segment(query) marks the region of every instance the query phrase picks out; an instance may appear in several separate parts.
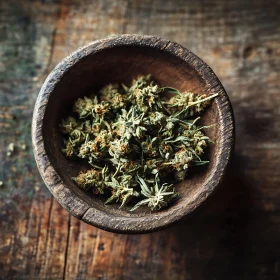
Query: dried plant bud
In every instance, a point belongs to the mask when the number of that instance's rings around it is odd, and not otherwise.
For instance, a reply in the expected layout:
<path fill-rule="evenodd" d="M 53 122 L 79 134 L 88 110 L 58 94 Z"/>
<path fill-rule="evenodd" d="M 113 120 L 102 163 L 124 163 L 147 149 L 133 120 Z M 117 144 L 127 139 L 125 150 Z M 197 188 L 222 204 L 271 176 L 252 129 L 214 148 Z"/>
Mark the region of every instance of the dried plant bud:
<path fill-rule="evenodd" d="M 104 158 L 108 157 L 108 155 L 109 145 L 112 139 L 112 135 L 105 130 L 102 130 L 94 139 L 86 142 L 81 145 L 79 150 L 78 157 L 86 159 L 88 159 L 88 162 L 91 164 L 97 161 L 97 162 Z"/>
<path fill-rule="evenodd" d="M 80 98 L 74 103 L 73 110 L 75 112 L 78 114 L 80 119 L 88 117 L 92 115 L 92 111 L 94 107 L 94 105 L 98 103 L 98 102 L 97 98 L 91 99 L 84 97 L 85 98 Z"/>
<path fill-rule="evenodd" d="M 92 114 L 92 115 L 95 119 L 96 120 L 104 119 L 107 113 L 110 112 L 110 106 L 111 106 L 109 102 L 103 101 L 101 103 L 97 104 L 93 107 Z"/>
<path fill-rule="evenodd" d="M 124 91 L 122 90 L 121 90 L 119 85 L 117 84 L 109 84 L 101 89 L 100 92 L 100 97 L 102 101 L 106 101 L 110 103 L 112 111 L 114 112 L 118 112 L 118 110 L 124 109 L 127 107 L 128 101 L 128 96 L 122 92 Z"/>
<path fill-rule="evenodd" d="M 71 178 L 76 181 L 79 186 L 87 190 L 92 189 L 95 194 L 99 193 L 103 194 L 105 189 L 107 188 L 107 180 L 108 182 L 110 176 L 109 175 L 108 167 L 106 165 L 102 170 L 94 168 L 84 172 L 80 172 L 78 176 L 75 178 Z"/>
<path fill-rule="evenodd" d="M 148 76 L 140 76 L 136 79 L 133 80 L 132 83 L 131 87 L 127 87 L 124 85 L 122 85 L 126 92 L 129 93 L 134 92 L 136 88 L 137 89 L 142 89 L 148 86 L 149 86 L 153 85 L 153 81 L 151 81 L 151 75 L 146 75 Z"/>
<path fill-rule="evenodd" d="M 187 150 L 183 148 L 184 149 L 182 149 L 175 153 L 174 158 L 169 162 L 165 163 L 166 165 L 170 165 L 177 171 L 187 170 L 189 168 L 189 164 L 191 163 L 193 159 L 193 155 L 192 152 Z"/>
<path fill-rule="evenodd" d="M 143 137 L 144 133 L 145 133 L 146 129 L 144 126 L 143 121 L 144 113 L 140 114 L 137 113 L 137 109 L 133 106 L 127 113 L 123 108 L 122 113 L 123 114 L 119 116 L 119 118 L 116 123 L 113 124 L 113 128 L 116 128 L 117 134 L 118 135 L 128 140 L 130 140 L 132 137 L 139 138 Z"/>
<path fill-rule="evenodd" d="M 100 90 L 100 96 L 101 100 L 103 100 L 110 101 L 114 96 L 120 92 L 120 88 L 118 84 L 109 84 L 105 86 Z"/>
<path fill-rule="evenodd" d="M 159 155 L 159 141 L 158 137 L 151 138 L 150 136 L 147 136 L 145 140 L 146 141 L 141 142 L 141 146 L 143 154 L 147 157 L 150 158 L 158 157 Z"/>
<path fill-rule="evenodd" d="M 152 159 L 146 160 L 144 165 L 143 168 L 143 172 L 142 172 L 145 178 L 149 177 L 151 174 L 154 175 L 159 173 L 160 175 L 161 171 L 166 167 L 163 165 L 164 161 L 162 158 L 158 158 L 156 159 Z"/>
<path fill-rule="evenodd" d="M 122 172 L 124 174 L 136 174 L 137 171 L 141 168 L 141 164 L 140 161 L 136 161 L 131 160 L 123 162 L 121 166 L 120 167 L 120 172 Z"/>
<path fill-rule="evenodd" d="M 78 129 L 76 128 L 80 126 L 80 125 L 75 118 L 71 117 L 69 117 L 65 120 L 62 120 L 61 125 L 60 123 L 61 132 L 65 134 L 70 134 L 74 129 Z"/>
<path fill-rule="evenodd" d="M 125 140 L 120 139 L 116 139 L 110 143 L 109 154 L 114 158 L 119 158 L 125 155 L 126 155 L 131 152 L 131 150 L 130 145 L 128 141 L 124 139 Z"/>
<path fill-rule="evenodd" d="M 157 110 L 157 109 L 162 107 L 161 101 L 159 95 L 159 94 L 163 90 L 156 85 L 154 86 L 148 86 L 141 89 L 142 88 L 136 88 L 131 94 L 131 100 L 135 102 L 132 103 L 138 106 L 136 107 L 142 112 L 146 112 L 150 109 Z"/>
<path fill-rule="evenodd" d="M 83 124 L 84 128 L 84 131 L 87 136 L 88 134 L 88 140 L 89 138 L 89 137 L 93 137 L 98 135 L 102 129 L 106 129 L 106 125 L 102 122 L 97 122 L 90 120 L 86 120 Z"/>
<path fill-rule="evenodd" d="M 75 155 L 76 147 L 75 149 L 75 144 L 68 140 L 65 140 L 65 148 L 61 150 L 66 154 L 67 157 L 73 157 Z"/>
<path fill-rule="evenodd" d="M 143 121 L 144 125 L 150 129 L 154 129 L 161 130 L 165 124 L 166 120 L 166 115 L 160 112 L 148 112 L 147 116 L 143 119 Z"/>
<path fill-rule="evenodd" d="M 176 193 L 174 188 L 172 189 L 173 184 L 169 184 L 169 185 L 165 183 L 160 187 L 158 176 L 156 174 L 155 184 L 154 182 L 153 186 L 148 186 L 144 179 L 138 176 L 137 179 L 140 185 L 141 189 L 141 194 L 146 198 L 137 203 L 131 210 L 132 211 L 136 210 L 138 208 L 143 205 L 147 205 L 151 210 L 159 210 L 167 206 L 170 201 L 174 200 L 177 196 L 178 198 L 178 193 Z"/>
<path fill-rule="evenodd" d="M 120 177 L 119 176 L 118 180 L 113 177 L 112 176 L 112 181 L 106 183 L 106 185 L 110 187 L 112 196 L 106 200 L 105 204 L 112 202 L 112 201 L 121 202 L 121 204 L 120 208 L 124 206 L 132 197 L 139 197 L 139 192 L 135 191 L 133 187 L 131 187 L 133 184 L 133 177 L 130 175 L 124 175 Z"/>
<path fill-rule="evenodd" d="M 191 92 L 186 92 L 182 93 L 178 92 L 178 94 L 170 99 L 166 104 L 170 112 L 176 116 L 182 118 L 192 117 L 200 113 L 210 104 L 210 100 L 216 96 L 218 95 L 216 94 L 207 97 L 205 94 L 201 95 L 195 94 Z"/>
<path fill-rule="evenodd" d="M 68 158 L 85 160 L 91 165 L 91 169 L 79 173 L 77 177 L 73 178 L 81 188 L 92 191 L 97 194 L 111 194 L 106 203 L 116 202 L 120 203 L 121 207 L 129 202 L 135 200 L 137 204 L 130 210 L 134 210 L 146 204 L 152 211 L 161 209 L 166 206 L 178 196 L 173 186 L 167 182 L 177 182 L 185 179 L 189 168 L 209 163 L 201 159 L 205 149 L 211 140 L 201 131 L 209 126 L 201 127 L 197 125 L 199 118 L 191 119 L 195 115 L 200 115 L 216 94 L 209 96 L 196 94 L 189 92 L 180 93 L 177 89 L 160 87 L 153 82 L 150 75 L 137 77 L 130 86 L 122 84 L 108 84 L 99 91 L 99 101 L 96 95 L 92 98 L 86 97 L 77 99 L 73 107 L 73 114 L 61 122 L 60 129 L 64 138 L 64 146 L 63 151 Z M 176 95 L 167 100 L 163 95 L 166 91 Z M 164 179 L 165 183 L 160 184 Z"/>
<path fill-rule="evenodd" d="M 85 133 L 82 131 L 78 129 L 74 129 L 69 135 L 69 139 L 74 143 L 83 143 L 81 142 L 85 141 Z"/>
<path fill-rule="evenodd" d="M 115 112 L 116 111 L 124 108 L 126 108 L 128 102 L 127 101 L 127 97 L 125 95 L 117 93 L 117 94 L 114 95 L 110 101 L 111 101 L 111 106 Z"/>
<path fill-rule="evenodd" d="M 166 159 L 170 159 L 173 155 L 173 149 L 171 145 L 165 143 L 161 143 L 159 147 L 159 151 L 162 158 Z"/>
<path fill-rule="evenodd" d="M 174 119 L 172 116 L 167 118 L 163 121 L 165 121 L 163 126 L 162 127 L 160 131 L 161 131 L 161 135 L 164 137 L 172 137 L 174 136 L 174 132 L 177 127 L 176 128 L 176 123 L 177 119 Z"/>

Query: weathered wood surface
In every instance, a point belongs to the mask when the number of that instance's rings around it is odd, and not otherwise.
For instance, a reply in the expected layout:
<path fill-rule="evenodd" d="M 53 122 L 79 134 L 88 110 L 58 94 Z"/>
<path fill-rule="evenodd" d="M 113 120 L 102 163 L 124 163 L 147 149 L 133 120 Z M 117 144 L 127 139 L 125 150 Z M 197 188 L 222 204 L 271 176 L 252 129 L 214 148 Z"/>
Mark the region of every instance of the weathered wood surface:
<path fill-rule="evenodd" d="M 0 159 L 1 169 L 0 180 L 4 182 L 0 189 L 0 279 L 229 279 L 280 279 L 280 176 L 280 110 L 280 29 L 279 4 L 277 0 L 233 1 L 124 1 L 69 1 L 65 0 L 57 1 L 13 1 L 0 1 L 0 73 L 1 119 L 0 126 L 1 148 Z M 52 198 L 40 178 L 32 155 L 30 129 L 32 111 L 37 94 L 46 76 L 59 61 L 77 47 L 99 38 L 119 33 L 139 33 L 157 35 L 180 43 L 193 51 L 210 65 L 221 80 L 232 100 L 236 121 L 236 153 L 228 176 L 223 185 L 206 205 L 190 218 L 166 230 L 146 235 L 121 235 L 104 232 L 83 223 L 72 217 Z M 8 143 L 15 143 L 17 148 L 9 158 L 6 154 Z M 26 149 L 20 146 L 26 142 Z"/>

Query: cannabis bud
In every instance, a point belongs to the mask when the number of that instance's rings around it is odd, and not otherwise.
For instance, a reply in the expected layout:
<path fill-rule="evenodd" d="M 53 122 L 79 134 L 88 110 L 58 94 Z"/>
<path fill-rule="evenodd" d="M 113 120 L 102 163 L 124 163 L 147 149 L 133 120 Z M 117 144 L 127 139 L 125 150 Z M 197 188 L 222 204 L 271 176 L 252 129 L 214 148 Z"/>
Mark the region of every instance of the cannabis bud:
<path fill-rule="evenodd" d="M 209 96 L 196 94 L 191 92 L 181 92 L 171 87 L 161 87 L 151 80 L 151 75 L 139 77 L 133 80 L 130 86 L 122 84 L 109 84 L 103 87 L 93 98 L 85 97 L 77 99 L 73 106 L 73 114 L 61 122 L 60 129 L 64 137 L 64 144 L 63 153 L 68 157 L 74 160 L 80 159 L 88 162 L 89 166 L 88 170 L 81 171 L 76 177 L 72 178 L 80 187 L 97 195 L 107 196 L 106 204 L 116 202 L 122 207 L 128 203 L 136 203 L 131 209 L 132 211 L 145 205 L 153 211 L 162 209 L 167 206 L 179 196 L 172 184 L 184 180 L 187 176 L 187 171 L 194 166 L 208 164 L 202 157 L 205 149 L 211 141 L 203 132 L 208 126 L 197 126 L 199 116 L 217 94 Z M 167 92 L 174 95 L 170 98 L 165 97 Z"/>

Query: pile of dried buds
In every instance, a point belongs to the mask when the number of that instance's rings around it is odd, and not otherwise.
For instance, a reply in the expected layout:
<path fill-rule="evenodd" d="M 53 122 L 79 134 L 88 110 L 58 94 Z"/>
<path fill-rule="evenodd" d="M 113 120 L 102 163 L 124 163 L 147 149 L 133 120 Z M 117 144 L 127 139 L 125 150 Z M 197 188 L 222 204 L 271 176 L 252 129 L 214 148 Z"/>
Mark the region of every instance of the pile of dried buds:
<path fill-rule="evenodd" d="M 96 194 L 106 195 L 108 198 L 106 203 L 119 202 L 121 207 L 130 201 L 137 204 L 130 210 L 132 211 L 143 205 L 147 205 L 152 210 L 158 210 L 166 206 L 179 195 L 171 184 L 185 179 L 188 169 L 194 166 L 208 163 L 208 161 L 202 161 L 201 157 L 210 140 L 201 130 L 205 128 L 196 124 L 202 111 L 210 104 L 211 100 L 216 94 L 209 96 L 196 94 L 189 92 L 180 92 L 174 88 L 160 87 L 154 83 L 149 76 L 140 76 L 132 82 L 131 87 L 123 84 L 110 84 L 104 87 L 93 97 L 80 98 L 74 103 L 72 116 L 62 121 L 60 128 L 64 135 L 65 147 L 63 151 L 68 158 L 75 159 L 80 158 L 89 162 L 89 169 L 79 173 L 77 177 L 73 178 L 79 186 Z M 171 98 L 164 97 L 167 92 L 171 93 Z"/>

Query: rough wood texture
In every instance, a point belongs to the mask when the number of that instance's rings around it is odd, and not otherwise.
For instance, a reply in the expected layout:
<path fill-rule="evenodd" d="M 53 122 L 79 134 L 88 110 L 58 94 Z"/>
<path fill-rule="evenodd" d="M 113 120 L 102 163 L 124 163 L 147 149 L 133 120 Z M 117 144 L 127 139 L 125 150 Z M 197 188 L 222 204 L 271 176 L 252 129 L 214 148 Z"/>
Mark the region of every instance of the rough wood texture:
<path fill-rule="evenodd" d="M 60 204 L 68 210 L 71 214 L 85 222 L 97 227 L 114 232 L 131 233 L 140 233 L 153 231 L 168 225 L 191 213 L 201 205 L 206 199 L 219 185 L 224 175 L 232 152 L 234 140 L 234 128 L 232 110 L 227 96 L 221 84 L 211 69 L 200 59 L 188 50 L 173 42 L 153 36 L 133 35 L 121 35 L 95 41 L 71 54 L 60 63 L 50 74 L 43 85 L 37 99 L 33 115 L 32 130 L 32 140 L 35 158 L 42 177 L 50 191 Z M 208 150 L 208 156 L 210 163 L 207 167 L 176 186 L 180 194 L 180 198 L 173 204 L 164 210 L 157 212 L 152 212 L 140 209 L 134 212 L 130 212 L 128 207 L 119 208 L 117 204 L 105 205 L 104 197 L 94 196 L 90 193 L 82 190 L 70 179 L 89 166 L 83 166 L 81 161 L 70 160 L 63 155 L 61 151 L 63 147 L 62 135 L 58 128 L 62 119 L 66 118 L 71 112 L 74 101 L 78 98 L 97 91 L 105 85 L 118 82 L 130 83 L 135 76 L 152 74 L 153 79 L 160 85 L 173 87 L 182 91 L 190 91 L 208 95 L 215 93 L 219 94 L 203 116 L 204 125 L 215 124 L 215 129 L 208 130 L 208 135 L 215 141 L 215 145 L 211 145 Z"/>
<path fill-rule="evenodd" d="M 0 279 L 203 279 L 280 279 L 280 260 L 279 256 L 280 238 L 279 178 L 280 154 L 279 144 L 280 134 L 279 97 L 280 79 L 280 29 L 279 4 L 277 0 L 233 1 L 103 1 L 30 1 L 0 1 L 0 50 L 1 54 L 0 73 L 1 118 L 0 127 L 1 146 L 0 175 L 4 185 L 0 187 Z M 235 156 L 229 174 L 224 183 L 205 207 L 186 220 L 163 231 L 144 235 L 121 235 L 104 232 L 86 224 L 69 215 L 52 197 L 40 178 L 32 154 L 30 134 L 31 117 L 36 97 L 46 76 L 60 60 L 78 47 L 96 39 L 120 33 L 139 33 L 156 35 L 179 43 L 193 51 L 213 69 L 225 87 L 233 104 L 236 123 L 236 143 Z M 7 145 L 12 142 L 16 143 L 19 149 L 10 157 L 6 156 Z M 19 147 L 24 141 L 28 145 L 25 151 Z"/>

